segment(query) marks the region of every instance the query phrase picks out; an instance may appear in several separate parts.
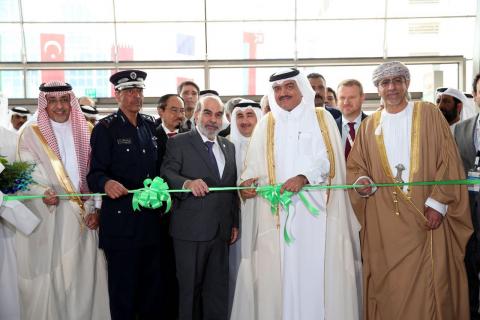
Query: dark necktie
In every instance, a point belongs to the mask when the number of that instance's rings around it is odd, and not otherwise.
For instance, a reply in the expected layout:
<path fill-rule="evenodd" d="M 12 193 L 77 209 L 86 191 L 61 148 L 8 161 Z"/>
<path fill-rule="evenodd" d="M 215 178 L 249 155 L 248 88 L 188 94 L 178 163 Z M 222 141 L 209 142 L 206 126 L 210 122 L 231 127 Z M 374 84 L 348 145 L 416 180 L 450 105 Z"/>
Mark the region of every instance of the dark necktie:
<path fill-rule="evenodd" d="M 352 141 L 353 143 L 355 139 L 355 127 L 354 129 L 355 122 L 350 122 L 348 123 L 349 129 L 349 134 Z M 350 151 L 351 151 L 352 146 L 350 143 L 350 139 L 347 138 L 345 148 L 345 159 L 347 159 Z"/>
<path fill-rule="evenodd" d="M 213 152 L 213 148 L 214 142 L 212 141 L 205 141 L 205 144 L 208 150 L 208 157 L 214 169 L 215 167 L 218 176 L 220 176 L 217 162 L 215 156 Z"/>
<path fill-rule="evenodd" d="M 187 125 L 188 130 L 191 130 L 191 121 L 189 118 L 186 122 L 186 127 Z"/>
<path fill-rule="evenodd" d="M 174 132 L 168 132 L 167 134 L 168 138 L 170 138 L 176 135 L 178 133 Z"/>

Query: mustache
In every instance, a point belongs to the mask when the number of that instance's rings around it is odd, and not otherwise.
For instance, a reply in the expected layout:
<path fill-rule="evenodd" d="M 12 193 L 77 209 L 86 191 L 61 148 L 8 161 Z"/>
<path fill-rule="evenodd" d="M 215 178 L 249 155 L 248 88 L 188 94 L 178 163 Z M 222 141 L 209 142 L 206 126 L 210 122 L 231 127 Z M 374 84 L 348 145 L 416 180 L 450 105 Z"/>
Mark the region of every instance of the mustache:
<path fill-rule="evenodd" d="M 289 95 L 283 95 L 285 96 L 281 96 L 280 95 L 279 100 L 283 101 L 282 100 L 293 98 Z"/>

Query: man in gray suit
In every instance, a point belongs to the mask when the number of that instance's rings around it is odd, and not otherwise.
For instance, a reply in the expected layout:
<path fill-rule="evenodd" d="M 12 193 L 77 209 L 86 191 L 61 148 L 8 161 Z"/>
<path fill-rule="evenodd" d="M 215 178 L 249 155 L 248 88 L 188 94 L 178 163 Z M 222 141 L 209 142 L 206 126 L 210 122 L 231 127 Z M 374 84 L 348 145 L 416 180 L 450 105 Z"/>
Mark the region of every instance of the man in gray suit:
<path fill-rule="evenodd" d="M 480 271 L 480 216 L 479 218 L 480 211 L 479 192 L 469 191 L 469 195 L 472 223 L 475 231 L 467 244 L 465 255 L 465 263 L 468 281 L 471 319 L 480 319 L 480 314 L 478 313 L 479 305 L 479 282 L 478 275 Z M 463 163 L 464 169 L 467 176 L 474 168 L 476 160 L 480 155 L 480 135 L 479 114 L 459 123 L 455 126 L 454 135 Z M 477 109 L 480 108 L 480 72 L 475 77 L 473 83 L 473 95 Z"/>
<path fill-rule="evenodd" d="M 238 233 L 238 221 L 239 201 L 236 191 L 209 192 L 209 187 L 220 187 L 235 186 L 237 179 L 234 145 L 225 138 L 218 136 L 222 123 L 224 108 L 220 98 L 211 95 L 200 98 L 195 111 L 196 127 L 186 133 L 179 134 L 167 141 L 166 153 L 161 170 L 171 189 L 190 189 L 192 193 L 178 193 L 174 195 L 178 200 L 171 216 L 170 233 L 173 239 L 179 288 L 179 319 L 227 319 L 228 297 L 228 245 L 236 241 Z"/>

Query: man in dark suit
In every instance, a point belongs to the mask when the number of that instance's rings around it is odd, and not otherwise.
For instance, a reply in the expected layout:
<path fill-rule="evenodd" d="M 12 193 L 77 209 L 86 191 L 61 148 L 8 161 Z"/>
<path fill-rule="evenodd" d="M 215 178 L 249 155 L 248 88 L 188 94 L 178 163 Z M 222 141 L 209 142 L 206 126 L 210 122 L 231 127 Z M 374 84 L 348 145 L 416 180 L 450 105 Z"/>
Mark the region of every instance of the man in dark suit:
<path fill-rule="evenodd" d="M 176 319 L 178 314 L 178 287 L 176 277 L 175 261 L 172 238 L 169 234 L 169 227 L 172 214 L 168 213 L 162 215 L 160 219 L 160 227 L 161 231 L 160 236 L 160 252 L 162 259 L 162 268 L 160 274 L 165 290 L 162 290 L 162 316 L 166 319 Z M 177 94 L 166 94 L 159 98 L 157 106 L 157 110 L 161 120 L 156 129 L 156 133 L 158 149 L 158 158 L 157 165 L 159 173 L 162 164 L 166 149 L 167 140 L 175 135 L 186 131 L 181 126 L 184 120 L 185 115 L 184 100 Z"/>
<path fill-rule="evenodd" d="M 189 131 L 193 127 L 195 126 L 194 119 L 194 112 L 197 102 L 199 98 L 199 94 L 200 90 L 198 85 L 194 82 L 189 80 L 181 83 L 177 88 L 177 93 L 181 96 L 184 101 L 185 107 L 185 120 L 182 126 L 185 131 Z"/>
<path fill-rule="evenodd" d="M 100 120 L 93 130 L 91 137 L 91 164 L 87 179 L 91 192 L 107 193 L 108 197 L 103 198 L 100 217 L 99 238 L 99 245 L 104 251 L 107 259 L 110 306 L 112 319 L 160 319 L 162 314 L 161 302 L 161 291 L 164 287 L 160 278 L 161 260 L 159 247 L 160 239 L 160 210 L 142 209 L 138 212 L 132 212 L 132 195 L 127 191 L 143 187 L 143 180 L 149 177 L 153 179 L 157 174 L 157 148 L 154 121 L 153 117 L 139 113 L 143 103 L 143 90 L 146 73 L 139 70 L 125 70 L 112 75 L 110 79 L 115 88 L 115 97 L 119 106 L 118 111 Z"/>
<path fill-rule="evenodd" d="M 479 193 L 473 188 L 469 188 L 469 197 L 472 223 L 474 228 L 474 232 L 466 245 L 465 260 L 469 290 L 470 309 L 471 319 L 474 320 L 480 319 L 480 314 L 478 313 L 479 305 L 479 282 L 478 275 L 480 271 L 480 201 Z M 463 164 L 466 176 L 470 176 L 469 172 L 478 170 L 475 163 L 480 157 L 480 131 L 479 114 L 459 123 L 455 126 L 454 135 Z M 478 109 L 480 107 L 480 73 L 475 76 L 473 83 L 473 96 Z"/>
<path fill-rule="evenodd" d="M 323 107 L 332 114 L 333 118 L 335 119 L 341 116 L 341 112 L 338 110 L 325 104 L 327 92 L 326 80 L 321 74 L 317 73 L 309 73 L 307 77 L 313 90 L 315 91 L 315 107 Z"/>
<path fill-rule="evenodd" d="M 161 120 L 156 129 L 156 133 L 158 148 L 158 168 L 160 169 L 166 149 L 167 140 L 179 133 L 186 132 L 189 130 L 182 127 L 182 123 L 184 122 L 185 116 L 184 100 L 177 94 L 166 94 L 159 98 L 157 106 L 157 110 Z"/>
<path fill-rule="evenodd" d="M 364 101 L 365 97 L 361 83 L 357 80 L 353 79 L 348 79 L 343 81 L 339 84 L 337 89 L 338 99 L 338 105 L 342 113 L 340 117 L 336 118 L 337 125 L 339 129 L 345 153 L 345 158 L 346 160 L 354 142 L 356 133 L 361 123 L 367 116 L 362 110 L 362 105 Z"/>
<path fill-rule="evenodd" d="M 224 187 L 236 185 L 237 176 L 234 145 L 226 139 L 218 136 L 222 123 L 224 108 L 220 98 L 213 96 L 200 97 L 195 114 L 197 126 L 187 133 L 180 134 L 168 140 L 166 152 L 161 171 L 172 189 L 190 189 L 191 193 L 175 193 L 178 200 L 171 216 L 170 233 L 173 239 L 179 288 L 179 319 L 227 319 L 228 297 L 228 245 L 236 240 L 238 233 L 238 222 L 239 200 L 235 191 L 209 192 L 207 187 Z"/>

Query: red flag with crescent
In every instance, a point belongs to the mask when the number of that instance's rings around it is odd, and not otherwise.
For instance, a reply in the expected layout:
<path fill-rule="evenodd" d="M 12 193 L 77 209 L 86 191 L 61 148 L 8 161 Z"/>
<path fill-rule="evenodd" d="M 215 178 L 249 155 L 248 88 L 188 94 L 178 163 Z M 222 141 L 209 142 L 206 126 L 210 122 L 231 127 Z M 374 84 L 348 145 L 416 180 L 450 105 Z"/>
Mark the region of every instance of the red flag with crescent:
<path fill-rule="evenodd" d="M 65 35 L 61 34 L 40 34 L 41 52 L 41 62 L 60 62 L 64 61 L 64 55 Z M 60 81 L 65 82 L 64 70 L 43 70 L 42 73 L 42 83 L 53 81 Z"/>

